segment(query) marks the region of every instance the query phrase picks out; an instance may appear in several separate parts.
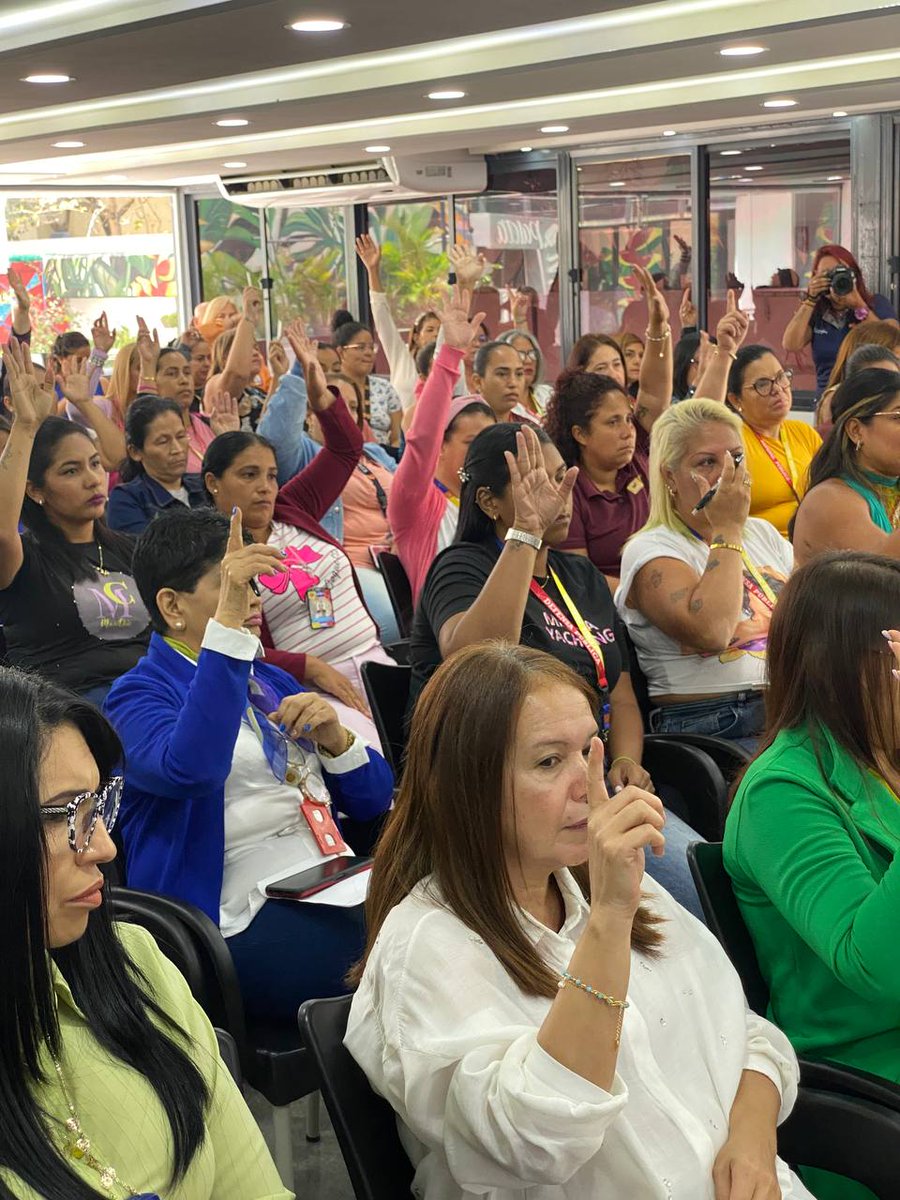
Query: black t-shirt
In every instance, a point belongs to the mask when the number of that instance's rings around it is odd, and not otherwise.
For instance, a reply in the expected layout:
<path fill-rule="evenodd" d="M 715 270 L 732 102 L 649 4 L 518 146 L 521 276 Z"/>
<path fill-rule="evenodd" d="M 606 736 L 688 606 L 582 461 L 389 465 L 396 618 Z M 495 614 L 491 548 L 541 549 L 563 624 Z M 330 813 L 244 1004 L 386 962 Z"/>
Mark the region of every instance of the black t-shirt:
<path fill-rule="evenodd" d="M 494 545 L 463 543 L 450 546 L 436 557 L 426 578 L 415 615 L 411 637 L 412 702 L 442 661 L 438 641 L 438 633 L 448 619 L 468 609 L 476 600 L 495 565 L 501 551 Z M 623 633 L 605 577 L 586 557 L 550 550 L 548 562 L 593 633 L 603 653 L 609 691 L 613 689 L 621 673 L 629 670 Z M 559 622 L 541 601 L 529 592 L 524 615 L 520 643 L 548 653 L 568 664 L 599 692 L 597 674 L 593 659 L 578 638 Z M 544 590 L 571 622 L 571 616 L 550 575 Z"/>
<path fill-rule="evenodd" d="M 35 670 L 55 682 L 81 692 L 110 683 L 134 666 L 144 653 L 149 639 L 149 617 L 130 574 L 130 562 L 103 546 L 104 575 L 76 582 L 73 571 L 66 565 L 56 569 L 50 566 L 35 539 L 26 533 L 22 538 L 24 562 L 10 586 L 0 591 L 0 621 L 4 628 L 9 661 L 14 665 Z M 99 565 L 98 547 L 94 542 L 77 547 L 86 564 Z"/>

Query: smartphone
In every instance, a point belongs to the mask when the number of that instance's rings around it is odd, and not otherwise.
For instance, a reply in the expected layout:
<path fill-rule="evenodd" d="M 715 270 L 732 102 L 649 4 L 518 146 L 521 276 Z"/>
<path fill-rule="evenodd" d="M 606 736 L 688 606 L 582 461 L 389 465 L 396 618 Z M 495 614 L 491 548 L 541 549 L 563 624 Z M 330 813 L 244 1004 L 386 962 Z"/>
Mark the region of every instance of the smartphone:
<path fill-rule="evenodd" d="M 344 879 L 349 878 L 370 868 L 373 861 L 371 857 L 349 856 L 341 856 L 326 860 L 312 867 L 279 881 L 269 884 L 266 888 L 267 897 L 274 898 L 302 900 L 318 893 Z"/>
<path fill-rule="evenodd" d="M 703 510 L 711 501 L 717 492 L 720 479 L 700 500 L 691 513 L 696 514 Z M 736 469 L 741 464 L 744 458 L 744 451 L 739 451 L 733 455 L 734 464 Z"/>

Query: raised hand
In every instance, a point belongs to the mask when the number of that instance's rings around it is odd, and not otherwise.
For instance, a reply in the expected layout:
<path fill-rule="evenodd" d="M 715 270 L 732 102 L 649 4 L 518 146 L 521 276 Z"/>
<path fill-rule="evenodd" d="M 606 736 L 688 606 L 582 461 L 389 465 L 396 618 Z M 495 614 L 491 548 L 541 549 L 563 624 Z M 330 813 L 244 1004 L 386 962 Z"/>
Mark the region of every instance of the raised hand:
<path fill-rule="evenodd" d="M 14 294 L 17 305 L 20 309 L 26 313 L 30 310 L 31 304 L 31 298 L 20 276 L 10 266 L 8 277 L 10 289 Z"/>
<path fill-rule="evenodd" d="M 475 254 L 466 246 L 459 244 L 453 244 L 448 251 L 448 256 L 458 282 L 461 286 L 471 289 L 482 279 L 488 269 L 485 257 L 482 253 Z"/>
<path fill-rule="evenodd" d="M 274 380 L 279 379 L 287 373 L 289 369 L 288 359 L 284 347 L 280 341 L 271 341 L 268 346 L 268 365 Z"/>
<path fill-rule="evenodd" d="M 478 332 L 486 314 L 482 312 L 477 313 L 470 319 L 468 314 L 472 299 L 471 291 L 457 283 L 438 312 L 443 329 L 445 343 L 449 346 L 464 351 L 469 348 Z"/>
<path fill-rule="evenodd" d="M 736 464 L 730 452 L 726 451 L 722 473 L 717 484 L 714 498 L 700 511 L 713 530 L 742 530 L 749 515 L 751 496 L 751 480 L 744 463 Z M 697 502 L 710 490 L 709 479 L 696 472 L 692 472 L 691 476 L 698 489 Z"/>
<path fill-rule="evenodd" d="M 380 265 L 381 257 L 381 249 L 377 242 L 368 234 L 364 234 L 356 238 L 355 245 L 356 253 L 369 272 L 377 271 Z"/>
<path fill-rule="evenodd" d="M 522 326 L 527 327 L 530 304 L 529 296 L 525 293 L 513 288 L 507 288 L 511 318 L 517 327 Z"/>
<path fill-rule="evenodd" d="M 203 336 L 197 328 L 195 324 L 194 317 L 189 326 L 179 336 L 179 340 L 180 344 L 192 348 L 198 343 L 203 340 Z"/>
<path fill-rule="evenodd" d="M 644 296 L 648 305 L 648 330 L 656 335 L 667 329 L 669 322 L 669 309 L 665 300 L 647 268 L 634 262 L 632 269 L 637 276 Z"/>
<path fill-rule="evenodd" d="M 717 344 L 727 355 L 735 354 L 747 335 L 749 328 L 749 317 L 739 309 L 733 288 L 727 291 L 727 299 L 726 312 L 717 324 L 716 333 Z"/>
<path fill-rule="evenodd" d="M 544 539 L 544 534 L 558 519 L 567 506 L 578 472 L 578 467 L 571 467 L 559 485 L 550 479 L 545 467 L 541 445 L 533 429 L 526 427 L 516 435 L 517 455 L 505 451 L 515 509 L 514 528 Z"/>
<path fill-rule="evenodd" d="M 93 373 L 89 368 L 88 360 L 82 359 L 74 363 L 68 375 L 57 374 L 55 380 L 65 398 L 80 410 L 93 403 L 91 382 Z"/>
<path fill-rule="evenodd" d="M 317 341 L 310 340 L 300 325 L 296 322 L 291 324 L 285 332 L 290 344 L 302 366 L 307 389 L 309 408 L 317 413 L 327 410 L 334 401 L 334 397 L 328 389 L 323 369 L 317 357 Z"/>
<path fill-rule="evenodd" d="M 698 335 L 700 339 L 698 349 L 696 353 L 696 363 L 697 367 L 696 380 L 699 382 L 703 377 L 704 372 L 711 361 L 716 349 L 711 340 L 708 333 L 704 330 L 700 330 Z"/>
<path fill-rule="evenodd" d="M 36 378 L 28 345 L 12 338 L 2 351 L 10 386 L 10 404 L 17 423 L 33 431 L 37 429 L 45 419 L 55 412 L 57 400 L 53 387 L 53 373 L 48 367 L 42 382 Z"/>
<path fill-rule="evenodd" d="M 92 325 L 92 338 L 95 349 L 103 353 L 108 353 L 115 341 L 117 329 L 109 330 L 107 316 L 104 310 Z"/>
<path fill-rule="evenodd" d="M 254 287 L 246 287 L 242 294 L 242 309 L 243 317 L 255 327 L 261 322 L 263 310 L 263 300 L 261 291 Z"/>
<path fill-rule="evenodd" d="M 210 425 L 216 437 L 225 432 L 240 430 L 241 423 L 238 400 L 234 398 L 226 391 L 222 391 L 215 394 L 210 419 Z"/>
<path fill-rule="evenodd" d="M 136 316 L 137 330 L 136 341 L 141 367 L 141 377 L 146 378 L 152 378 L 155 374 L 156 365 L 160 350 L 160 342 L 158 332 L 154 328 L 152 337 L 145 321 L 142 317 Z"/>
<path fill-rule="evenodd" d="M 220 591 L 214 619 L 223 625 L 233 628 L 243 628 L 251 610 L 252 594 L 249 581 L 257 576 L 287 572 L 283 553 L 278 548 L 254 542 L 245 546 L 243 541 L 242 514 L 236 507 L 232 513 L 228 540 L 220 571 Z"/>
<path fill-rule="evenodd" d="M 592 740 L 587 769 L 588 830 L 588 859 L 590 875 L 592 913 L 610 913 L 633 917 L 639 905 L 645 864 L 644 848 L 650 846 L 655 855 L 664 854 L 665 840 L 663 833 L 665 814 L 661 801 L 649 792 L 630 785 L 610 797 L 604 779 L 604 753 L 602 741 L 596 737 Z"/>
<path fill-rule="evenodd" d="M 692 300 L 692 288 L 689 284 L 683 291 L 679 309 L 679 316 L 682 327 L 692 327 L 697 325 L 698 317 L 697 309 Z"/>

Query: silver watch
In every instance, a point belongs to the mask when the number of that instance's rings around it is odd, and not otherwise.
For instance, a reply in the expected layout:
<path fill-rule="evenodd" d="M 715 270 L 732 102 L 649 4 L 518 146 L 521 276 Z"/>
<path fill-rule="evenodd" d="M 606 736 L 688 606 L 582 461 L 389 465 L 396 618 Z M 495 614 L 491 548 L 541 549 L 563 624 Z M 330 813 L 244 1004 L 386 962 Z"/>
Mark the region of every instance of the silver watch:
<path fill-rule="evenodd" d="M 525 531 L 519 530 L 514 528 L 510 528 L 505 535 L 505 541 L 515 541 L 523 543 L 531 547 L 536 551 L 540 551 L 543 543 L 541 538 Z"/>

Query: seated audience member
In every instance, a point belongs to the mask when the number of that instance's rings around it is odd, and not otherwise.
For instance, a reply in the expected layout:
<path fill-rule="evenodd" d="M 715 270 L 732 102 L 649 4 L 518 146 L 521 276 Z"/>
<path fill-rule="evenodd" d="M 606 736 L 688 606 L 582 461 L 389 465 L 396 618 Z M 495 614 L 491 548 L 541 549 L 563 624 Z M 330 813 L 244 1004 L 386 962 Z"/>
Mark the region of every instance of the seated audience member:
<path fill-rule="evenodd" d="M 690 398 L 695 394 L 700 365 L 701 341 L 699 333 L 693 331 L 682 334 L 674 349 L 673 356 L 673 385 L 672 398 L 675 402 Z"/>
<path fill-rule="evenodd" d="M 622 352 L 626 368 L 626 381 L 628 394 L 636 398 L 639 386 L 641 365 L 645 350 L 644 342 L 637 334 L 625 331 L 616 335 L 615 339 Z"/>
<path fill-rule="evenodd" d="M 729 288 L 725 311 L 717 324 L 715 337 L 709 337 L 706 333 L 695 335 L 692 344 L 694 348 L 689 361 L 685 360 L 686 351 L 677 346 L 675 353 L 675 373 L 673 377 L 673 400 L 697 397 L 725 402 L 728 391 L 729 373 L 749 329 L 749 317 L 739 309 L 735 292 Z"/>
<path fill-rule="evenodd" d="M 359 387 L 364 399 L 363 414 L 372 429 L 379 444 L 386 447 L 400 448 L 402 408 L 400 396 L 389 381 L 373 373 L 377 347 L 369 329 L 352 318 L 348 312 L 338 311 L 332 320 L 333 336 L 332 341 L 339 357 L 341 373 L 346 375 Z"/>
<path fill-rule="evenodd" d="M 769 521 L 785 537 L 789 524 L 807 488 L 810 462 L 821 445 L 821 438 L 805 421 L 788 419 L 792 404 L 791 371 L 784 369 L 775 354 L 765 345 L 748 345 L 738 350 L 729 372 L 727 399 L 742 420 L 747 473 L 751 480 L 751 516 Z"/>
<path fill-rule="evenodd" d="M 50 417 L 57 403 L 48 382 L 42 386 L 33 373 L 28 347 L 11 342 L 4 350 L 15 420 L 0 462 L 0 615 L 10 664 L 35 670 L 99 704 L 113 680 L 133 666 L 146 649 L 148 617 L 131 576 L 132 539 L 110 530 L 104 522 L 107 480 L 98 450 L 84 429 L 62 418 Z"/>
<path fill-rule="evenodd" d="M 106 396 L 111 408 L 110 414 L 123 431 L 128 410 L 138 394 L 141 368 L 141 361 L 136 342 L 130 342 L 121 347 L 116 354 Z"/>
<path fill-rule="evenodd" d="M 109 724 L 94 707 L 34 675 L 0 668 L 0 740 L 4 753 L 4 782 L 0 786 L 0 838 L 6 861 L 0 876 L 0 901 L 6 933 L 1 989 L 3 1012 L 3 1120 L 0 1129 L 0 1191 L 5 1197 L 80 1200 L 100 1196 L 176 1196 L 200 1200 L 289 1200 L 258 1128 L 219 1053 L 214 1030 L 180 974 L 141 927 L 112 921 L 101 870 L 117 853 L 108 833 L 115 823 L 122 781 L 113 773 L 121 760 L 121 745 Z"/>
<path fill-rule="evenodd" d="M 397 328 L 380 276 L 381 248 L 370 235 L 364 234 L 356 239 L 356 253 L 367 270 L 369 298 L 376 333 L 387 358 L 391 384 L 399 396 L 404 410 L 413 405 L 418 381 L 416 357 L 420 350 L 434 342 L 440 329 L 440 318 L 436 312 L 429 310 L 420 313 L 410 329 L 408 342 L 404 341 Z"/>
<path fill-rule="evenodd" d="M 211 366 L 204 389 L 204 408 L 209 414 L 215 410 L 217 397 L 224 391 L 237 401 L 239 415 L 247 428 L 256 429 L 266 394 L 256 383 L 264 361 L 257 345 L 256 331 L 262 322 L 262 294 L 257 288 L 247 287 L 243 294 L 243 314 L 237 325 L 220 333 L 211 345 Z"/>
<path fill-rule="evenodd" d="M 900 1083 L 900 976 L 891 937 L 899 911 L 892 884 L 900 841 L 900 777 L 895 750 L 897 684 L 890 673 L 895 664 L 884 636 L 900 610 L 900 565 L 896 560 L 847 551 L 821 555 L 797 571 L 784 589 L 771 625 L 768 668 L 767 725 L 764 749 L 745 772 L 726 820 L 723 857 L 769 989 L 771 1015 L 803 1056 L 846 1064 Z M 852 1200 L 872 1193 L 848 1182 L 811 1173 L 807 1181 L 821 1200 Z"/>
<path fill-rule="evenodd" d="M 391 663 L 380 642 L 378 627 L 366 608 L 350 557 L 318 522 L 342 492 L 359 461 L 363 437 L 336 390 L 329 390 L 311 344 L 304 338 L 302 344 L 310 409 L 317 417 L 325 442 L 321 452 L 297 475 L 279 490 L 274 448 L 259 435 L 236 430 L 216 439 L 207 452 L 201 473 L 212 502 L 223 515 L 241 509 L 244 526 L 255 541 L 283 551 L 289 572 L 264 576 L 259 582 L 262 593 L 262 640 L 268 659 L 308 686 L 328 694 L 355 711 L 340 714 L 342 719 L 373 744 L 380 745 L 363 696 L 361 665 L 368 660 Z"/>
<path fill-rule="evenodd" d="M 348 849 L 328 819 L 331 805 L 355 820 L 370 820 L 390 807 L 393 778 L 384 760 L 341 722 L 332 706 L 318 694 L 300 689 L 292 676 L 258 660 L 261 602 L 250 580 L 287 576 L 290 569 L 277 547 L 243 542 L 239 511 L 230 520 L 209 510 L 164 513 L 148 526 L 135 549 L 135 576 L 155 627 L 146 658 L 114 684 L 105 706 L 123 742 L 126 767 L 121 819 L 129 885 L 197 903 L 219 924 L 231 950 L 251 1016 L 293 1021 L 304 998 L 337 994 L 363 930 L 362 909 L 266 900 L 265 883 L 297 873 Z M 352 885 L 364 895 L 365 879 Z M 329 850 L 320 849 L 327 834 Z"/>
<path fill-rule="evenodd" d="M 405 451 L 394 478 L 388 506 L 388 520 L 393 533 L 393 550 L 401 560 L 416 599 L 435 555 L 453 542 L 459 513 L 460 472 L 471 441 L 483 429 L 495 422 L 493 410 L 477 395 L 453 398 L 461 361 L 478 330 L 483 316 L 480 312 L 468 321 L 470 294 L 458 284 L 440 311 L 444 343 L 436 351 L 430 373 L 417 403 L 407 435 Z"/>
<path fill-rule="evenodd" d="M 101 396 L 93 393 L 89 366 L 83 358 L 71 365 L 67 376 L 57 375 L 57 386 L 66 401 L 67 414 L 74 414 L 73 423 L 86 430 L 95 442 L 104 470 L 115 471 L 125 457 L 125 441 L 123 433 L 117 422 L 111 403 Z"/>
<path fill-rule="evenodd" d="M 111 491 L 109 499 L 108 522 L 112 529 L 136 535 L 140 533 L 157 513 L 170 506 L 199 507 L 208 504 L 200 475 L 186 474 L 188 454 L 188 433 L 183 424 L 182 411 L 174 401 L 147 396 L 131 405 L 126 418 L 126 438 L 128 459 L 121 472 L 122 482 Z"/>
<path fill-rule="evenodd" d="M 436 352 L 438 348 L 436 342 L 431 342 L 420 350 L 416 356 L 416 367 L 418 374 L 418 383 L 423 386 L 429 376 Z M 422 394 L 420 386 L 418 394 Z"/>
<path fill-rule="evenodd" d="M 205 305 L 202 313 L 198 316 L 195 310 L 195 325 L 203 338 L 210 347 L 220 333 L 238 325 L 241 320 L 241 311 L 233 296 L 220 295 L 215 297 Z"/>
<path fill-rule="evenodd" d="M 851 361 L 857 364 L 861 361 L 856 355 L 865 347 L 869 353 L 862 356 L 867 366 L 888 365 L 900 351 L 900 330 L 896 323 L 888 321 L 867 321 L 853 327 L 841 343 L 826 389 L 822 395 L 816 410 L 816 426 L 823 439 L 832 423 L 831 403 L 836 390 L 852 372 Z M 858 364 L 855 369 L 862 369 Z"/>
<path fill-rule="evenodd" d="M 432 677 L 415 711 L 402 787 L 377 850 L 367 906 L 367 944 L 344 1042 L 374 1088 L 396 1111 L 403 1143 L 416 1171 L 414 1190 L 424 1200 L 459 1200 L 477 1194 L 491 1200 L 514 1196 L 642 1198 L 757 1197 L 810 1200 L 810 1194 L 776 1154 L 776 1127 L 795 1103 L 798 1079 L 797 1061 L 784 1034 L 747 1008 L 739 978 L 715 938 L 644 871 L 644 848 L 663 854 L 668 828 L 659 799 L 633 785 L 615 793 L 605 787 L 595 690 L 559 660 L 525 647 L 491 643 L 458 652 Z"/>
<path fill-rule="evenodd" d="M 513 346 L 497 341 L 492 341 L 480 346 L 474 357 L 474 390 L 490 408 L 498 422 L 511 422 L 521 420 L 524 402 L 525 380 L 525 366 L 519 353 Z"/>
<path fill-rule="evenodd" d="M 189 357 L 194 384 L 194 399 L 191 411 L 201 411 L 205 387 L 211 371 L 212 357 L 210 345 L 205 341 L 197 328 L 192 325 L 182 333 L 173 345 Z"/>
<path fill-rule="evenodd" d="M 824 550 L 862 550 L 895 557 L 900 555 L 900 376 L 896 371 L 872 368 L 851 376 L 837 389 L 832 401 L 833 426 L 810 468 L 810 489 L 798 510 L 792 531 L 797 564 L 802 564 Z"/>
<path fill-rule="evenodd" d="M 629 537 L 643 527 L 649 513 L 648 473 L 649 433 L 635 423 L 631 399 L 615 378 L 590 372 L 566 370 L 559 378 L 546 413 L 545 426 L 567 465 L 579 467 L 573 494 L 572 519 L 566 540 L 560 548 L 587 556 L 614 588 L 618 581 L 622 550 Z"/>
<path fill-rule="evenodd" d="M 805 293 L 801 295 L 799 307 L 785 328 L 782 345 L 787 351 L 798 351 L 810 344 L 817 377 L 817 392 L 821 393 L 826 388 L 842 342 L 857 324 L 872 323 L 878 320 L 890 320 L 896 325 L 896 317 L 890 300 L 882 295 L 869 293 L 857 260 L 848 250 L 838 245 L 828 244 L 819 247 L 814 257 L 809 285 Z M 848 292 L 836 292 L 832 286 L 834 270 L 848 267 L 852 276 L 852 289 Z"/>
<path fill-rule="evenodd" d="M 624 548 L 616 606 L 634 644 L 655 708 L 649 720 L 654 733 L 706 733 L 738 741 L 753 749 L 764 724 L 765 651 L 769 624 L 780 588 L 793 567 L 791 545 L 767 522 L 749 516 L 750 482 L 745 463 L 735 461 L 742 451 L 740 422 L 732 412 L 713 400 L 691 399 L 672 407 L 654 427 L 650 459 L 650 511 L 647 524 Z M 697 505 L 714 486 L 716 495 L 698 512 Z"/>
<path fill-rule="evenodd" d="M 507 330 L 497 336 L 497 342 L 509 345 L 519 353 L 524 371 L 523 397 L 520 407 L 520 413 L 533 421 L 542 418 L 553 390 L 552 386 L 542 381 L 544 363 L 540 345 L 536 337 L 526 329 L 517 329 Z"/>
<path fill-rule="evenodd" d="M 74 368 L 81 371 L 89 369 L 93 380 L 92 395 L 104 395 L 101 372 L 112 342 L 106 322 L 105 314 L 95 322 L 95 332 L 102 321 L 101 341 L 106 348 L 92 347 L 88 339 L 79 331 L 71 330 L 58 335 L 52 345 L 48 363 L 54 374 L 56 399 L 60 404 L 59 415 L 65 415 L 65 398 L 61 384 Z"/>

